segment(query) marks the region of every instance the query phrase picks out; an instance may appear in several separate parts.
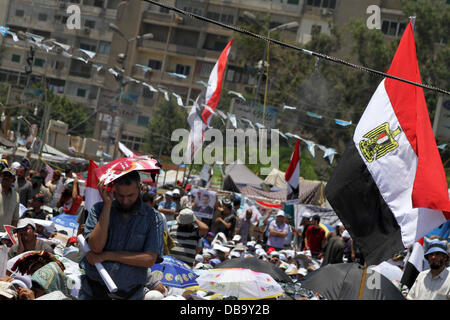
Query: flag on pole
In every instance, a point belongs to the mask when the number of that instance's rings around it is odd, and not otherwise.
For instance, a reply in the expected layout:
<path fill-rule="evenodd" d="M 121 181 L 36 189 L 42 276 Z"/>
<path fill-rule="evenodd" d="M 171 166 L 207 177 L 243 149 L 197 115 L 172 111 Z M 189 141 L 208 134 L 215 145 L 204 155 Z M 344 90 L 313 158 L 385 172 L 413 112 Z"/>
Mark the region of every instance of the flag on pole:
<path fill-rule="evenodd" d="M 422 88 L 386 77 L 380 84 L 371 99 L 355 130 L 353 138 L 328 182 L 325 191 L 328 200 L 366 259 L 368 265 L 376 265 L 392 257 L 400 251 L 413 246 L 415 242 L 444 222 L 450 217 L 450 204 L 445 174 L 434 137 Z M 410 22 L 405 31 L 390 67 L 388 74 L 419 83 L 421 82 L 412 27 Z"/>
<path fill-rule="evenodd" d="M 290 163 L 285 174 L 285 178 L 287 186 L 287 199 L 286 204 L 291 204 L 298 203 L 299 199 L 299 191 L 300 169 L 300 141 L 298 138 L 291 158 Z"/>
<path fill-rule="evenodd" d="M 47 175 L 44 182 L 45 186 L 53 177 L 54 171 L 48 164 L 45 164 L 45 168 L 48 174 Z"/>
<path fill-rule="evenodd" d="M 199 96 L 195 102 L 188 117 L 188 122 L 191 127 L 186 154 L 186 163 L 191 163 L 199 149 L 201 149 L 203 142 L 204 134 L 209 124 L 212 114 L 217 108 L 222 88 L 223 78 L 229 54 L 233 40 L 231 40 L 222 52 L 211 73 L 209 78 L 208 85 L 206 89 L 205 100 L 205 104 L 209 107 L 203 109 L 200 117 L 197 112 L 199 104 L 200 106 Z"/>
<path fill-rule="evenodd" d="M 127 157 L 136 157 L 136 155 L 122 143 L 119 140 L 118 145 L 118 147 L 121 152 Z"/>
<path fill-rule="evenodd" d="M 99 168 L 91 158 L 89 162 L 88 174 L 86 183 L 85 196 L 85 209 L 88 210 L 96 203 L 102 201 L 102 199 L 99 192 L 97 187 L 98 183 L 98 179 L 94 169 Z"/>
<path fill-rule="evenodd" d="M 413 285 L 419 273 L 423 270 L 424 252 L 424 247 L 423 249 L 424 241 L 424 237 L 414 244 L 410 255 L 408 260 L 405 265 L 403 274 L 400 283 L 407 286 L 410 290 Z"/>

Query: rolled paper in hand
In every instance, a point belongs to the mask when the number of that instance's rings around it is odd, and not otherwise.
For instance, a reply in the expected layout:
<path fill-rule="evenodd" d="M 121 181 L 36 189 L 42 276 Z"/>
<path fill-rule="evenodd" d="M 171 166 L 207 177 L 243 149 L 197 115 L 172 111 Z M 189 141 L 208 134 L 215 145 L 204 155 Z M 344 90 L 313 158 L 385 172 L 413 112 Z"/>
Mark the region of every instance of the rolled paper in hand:
<path fill-rule="evenodd" d="M 101 277 L 105 283 L 110 292 L 113 293 L 117 291 L 118 289 L 116 285 L 106 270 L 101 263 L 95 263 L 95 265 Z M 91 250 L 83 235 L 79 234 L 77 238 L 82 248 L 85 253 L 89 252 Z"/>

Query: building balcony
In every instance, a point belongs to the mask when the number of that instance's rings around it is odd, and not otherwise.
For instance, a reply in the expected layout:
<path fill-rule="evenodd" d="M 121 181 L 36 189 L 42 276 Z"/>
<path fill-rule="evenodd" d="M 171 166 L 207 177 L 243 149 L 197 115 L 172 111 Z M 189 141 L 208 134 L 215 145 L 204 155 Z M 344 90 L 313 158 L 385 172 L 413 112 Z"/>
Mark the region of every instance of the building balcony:
<path fill-rule="evenodd" d="M 143 22 L 153 23 L 158 22 L 156 23 L 167 25 L 167 26 L 176 24 L 175 23 L 175 18 L 174 14 L 170 13 L 163 13 L 150 10 L 147 10 L 143 12 L 142 18 Z"/>
<path fill-rule="evenodd" d="M 70 35 L 74 37 L 85 37 L 96 40 L 100 40 L 107 41 L 111 42 L 113 37 L 113 32 L 111 31 L 106 31 L 103 29 L 85 27 L 81 27 L 81 29 L 74 29 L 72 30 L 64 27 L 62 31 L 67 35 Z"/>
<path fill-rule="evenodd" d="M 188 75 L 186 79 L 182 79 L 169 75 L 170 72 L 163 72 L 162 79 L 160 79 L 166 83 L 168 83 L 179 86 L 190 86 L 190 84 L 193 78 L 193 76 L 192 74 Z"/>
<path fill-rule="evenodd" d="M 155 81 L 159 82 L 161 78 L 162 73 L 161 70 L 152 70 L 147 73 L 148 77 L 149 78 L 145 78 L 143 72 L 142 68 L 136 67 L 134 67 L 133 70 L 132 77 L 138 80 L 146 82 L 147 80 L 152 86 Z"/>
<path fill-rule="evenodd" d="M 154 50 L 165 51 L 166 49 L 166 42 L 163 42 L 151 40 L 145 40 L 140 44 L 138 44 L 140 50 L 141 49 L 149 49 Z"/>
<path fill-rule="evenodd" d="M 197 54 L 197 48 L 174 44 L 169 44 L 167 51 L 171 53 L 175 53 L 179 55 L 183 55 L 196 56 Z"/>
<path fill-rule="evenodd" d="M 29 5 L 35 7 L 41 7 L 54 8 L 59 7 L 59 0 L 14 0 L 15 4 L 22 4 Z"/>
<path fill-rule="evenodd" d="M 221 52 L 221 51 L 210 50 L 204 49 L 198 49 L 196 54 L 197 58 L 202 58 L 209 61 L 213 61 L 216 62 Z"/>
<path fill-rule="evenodd" d="M 96 54 L 96 55 L 92 61 L 94 63 L 99 64 L 103 64 L 108 65 L 109 55 L 105 54 Z"/>
<path fill-rule="evenodd" d="M 249 0 L 211 0 L 209 4 L 216 5 L 231 6 L 243 9 L 269 11 L 273 12 L 274 11 L 293 13 L 300 13 L 303 7 L 304 2 L 303 0 L 299 0 L 298 4 L 277 3 L 273 1 Z"/>

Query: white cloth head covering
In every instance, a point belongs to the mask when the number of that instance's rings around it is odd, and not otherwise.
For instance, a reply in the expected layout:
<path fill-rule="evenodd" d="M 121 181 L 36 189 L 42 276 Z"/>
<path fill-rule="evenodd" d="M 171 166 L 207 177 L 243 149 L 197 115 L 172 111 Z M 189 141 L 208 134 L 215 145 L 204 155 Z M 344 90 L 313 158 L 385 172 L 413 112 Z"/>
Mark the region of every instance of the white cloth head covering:
<path fill-rule="evenodd" d="M 145 300 L 162 300 L 164 297 L 164 295 L 160 292 L 156 290 L 151 290 L 145 294 L 144 299 Z"/>

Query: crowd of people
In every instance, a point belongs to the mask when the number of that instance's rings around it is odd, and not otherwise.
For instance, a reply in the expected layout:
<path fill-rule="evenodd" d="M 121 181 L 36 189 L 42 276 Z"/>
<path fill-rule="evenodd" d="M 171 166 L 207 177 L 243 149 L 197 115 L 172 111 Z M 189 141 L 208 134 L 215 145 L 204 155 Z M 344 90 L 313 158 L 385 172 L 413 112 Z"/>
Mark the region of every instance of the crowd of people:
<path fill-rule="evenodd" d="M 0 189 L 0 230 L 5 273 L 0 275 L 0 299 L 15 300 L 53 299 L 58 300 L 143 300 L 208 299 L 214 296 L 214 292 L 186 290 L 165 285 L 150 271 L 153 266 L 162 262 L 164 256 L 170 256 L 188 265 L 194 272 L 212 269 L 231 259 L 255 258 L 273 265 L 290 277 L 293 283 L 300 284 L 302 278 L 327 264 L 346 263 L 364 264 L 364 258 L 342 223 L 337 223 L 332 231 L 323 229 L 320 216 L 303 213 L 299 228 L 295 228 L 291 216 L 281 209 L 249 206 L 243 196 L 235 193 L 224 193 L 217 196 L 215 204 L 211 207 L 208 193 L 203 194 L 201 199 L 197 199 L 190 185 L 179 184 L 170 190 L 158 190 L 155 186 L 142 183 L 138 171 L 133 171 L 115 180 L 112 188 L 99 182 L 98 189 L 102 200 L 86 211 L 77 176 L 69 169 L 64 171 L 54 170 L 51 179 L 46 179 L 48 174 L 43 166 L 38 170 L 32 170 L 30 162 L 25 159 L 8 165 L 3 161 Z M 407 299 L 450 299 L 449 258 L 447 244 L 443 239 L 435 239 L 436 245 L 432 245 L 424 254 L 428 264 L 410 289 L 395 283 Z M 61 213 L 77 217 L 78 230 L 72 234 L 45 223 Z M 119 290 L 112 293 L 96 267 L 98 263 L 102 264 Z M 325 299 L 319 293 L 302 291 L 303 295 L 282 295 L 293 299 Z M 404 269 L 408 250 L 387 262 Z M 83 235 L 91 250 L 82 250 L 77 235 Z M 12 226 L 13 240 L 5 227 Z M 27 209 L 20 213 L 20 204 Z"/>

